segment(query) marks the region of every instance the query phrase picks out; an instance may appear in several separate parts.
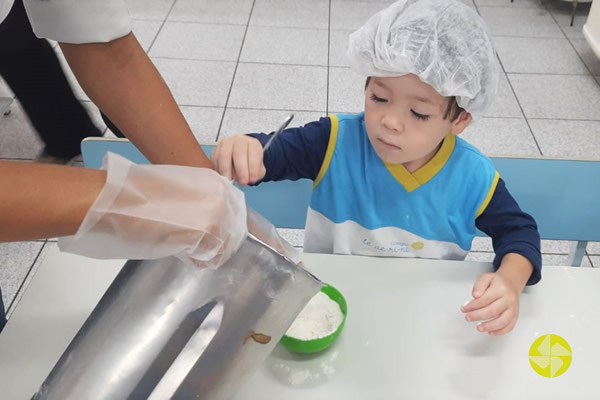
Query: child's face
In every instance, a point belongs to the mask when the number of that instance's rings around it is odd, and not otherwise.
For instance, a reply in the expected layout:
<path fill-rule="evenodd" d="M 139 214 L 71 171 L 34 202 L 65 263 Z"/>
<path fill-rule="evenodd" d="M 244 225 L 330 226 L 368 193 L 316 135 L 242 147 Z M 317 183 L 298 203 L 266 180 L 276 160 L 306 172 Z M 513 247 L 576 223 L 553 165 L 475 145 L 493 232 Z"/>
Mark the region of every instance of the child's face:
<path fill-rule="evenodd" d="M 414 74 L 397 77 L 372 77 L 365 91 L 365 121 L 369 139 L 377 154 L 384 162 L 392 164 L 402 164 L 412 173 L 433 158 L 445 136 L 450 132 L 457 134 L 461 133 L 471 120 L 470 113 L 463 112 L 455 121 L 451 121 L 451 117 L 444 119 L 449 99 L 441 95 L 431 86 L 423 82 Z"/>

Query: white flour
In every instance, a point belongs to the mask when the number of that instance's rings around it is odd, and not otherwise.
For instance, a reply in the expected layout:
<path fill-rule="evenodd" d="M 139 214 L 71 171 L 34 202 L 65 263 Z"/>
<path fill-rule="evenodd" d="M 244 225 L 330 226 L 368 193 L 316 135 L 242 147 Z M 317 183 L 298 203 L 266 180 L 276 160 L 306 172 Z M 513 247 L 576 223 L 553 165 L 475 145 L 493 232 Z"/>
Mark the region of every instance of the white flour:
<path fill-rule="evenodd" d="M 343 319 L 343 314 L 338 304 L 332 300 L 323 292 L 320 292 L 313 297 L 300 313 L 285 335 L 304 340 L 311 340 L 325 337 L 333 333 L 341 323 Z"/>

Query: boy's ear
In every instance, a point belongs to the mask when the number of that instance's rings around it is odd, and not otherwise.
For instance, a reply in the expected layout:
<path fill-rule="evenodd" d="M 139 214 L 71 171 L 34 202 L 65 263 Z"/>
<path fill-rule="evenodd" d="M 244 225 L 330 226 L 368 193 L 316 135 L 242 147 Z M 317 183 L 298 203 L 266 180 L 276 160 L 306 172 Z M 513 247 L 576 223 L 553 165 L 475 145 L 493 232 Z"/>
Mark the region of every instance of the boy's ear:
<path fill-rule="evenodd" d="M 465 111 L 463 111 L 456 120 L 452 122 L 452 126 L 451 131 L 453 134 L 458 135 L 463 132 L 465 128 L 469 125 L 472 120 L 472 116 L 469 112 Z"/>

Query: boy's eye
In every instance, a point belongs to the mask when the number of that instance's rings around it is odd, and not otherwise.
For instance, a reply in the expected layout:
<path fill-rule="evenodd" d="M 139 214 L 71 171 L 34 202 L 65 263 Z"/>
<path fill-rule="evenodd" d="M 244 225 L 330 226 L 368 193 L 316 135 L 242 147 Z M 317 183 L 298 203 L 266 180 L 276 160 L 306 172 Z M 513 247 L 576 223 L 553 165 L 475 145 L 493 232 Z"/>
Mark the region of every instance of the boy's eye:
<path fill-rule="evenodd" d="M 428 120 L 430 116 L 428 115 L 420 114 L 416 112 L 413 110 L 411 110 L 411 113 L 417 118 L 424 121 Z"/>
<path fill-rule="evenodd" d="M 379 97 L 374 94 L 372 94 L 371 97 L 372 100 L 376 102 L 381 103 L 387 102 L 387 100 Z"/>

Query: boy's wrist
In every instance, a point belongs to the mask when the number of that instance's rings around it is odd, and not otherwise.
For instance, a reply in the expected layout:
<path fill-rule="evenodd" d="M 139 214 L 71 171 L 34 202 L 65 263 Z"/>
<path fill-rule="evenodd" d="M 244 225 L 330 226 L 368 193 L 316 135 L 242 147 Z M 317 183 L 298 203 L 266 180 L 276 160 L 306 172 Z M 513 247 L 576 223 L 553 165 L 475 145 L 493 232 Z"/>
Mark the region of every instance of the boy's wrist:
<path fill-rule="evenodd" d="M 525 257 L 517 253 L 507 253 L 502 259 L 501 264 L 497 271 L 504 279 L 506 279 L 511 286 L 520 293 L 524 288 L 532 273 L 534 268 L 531 262 Z"/>

